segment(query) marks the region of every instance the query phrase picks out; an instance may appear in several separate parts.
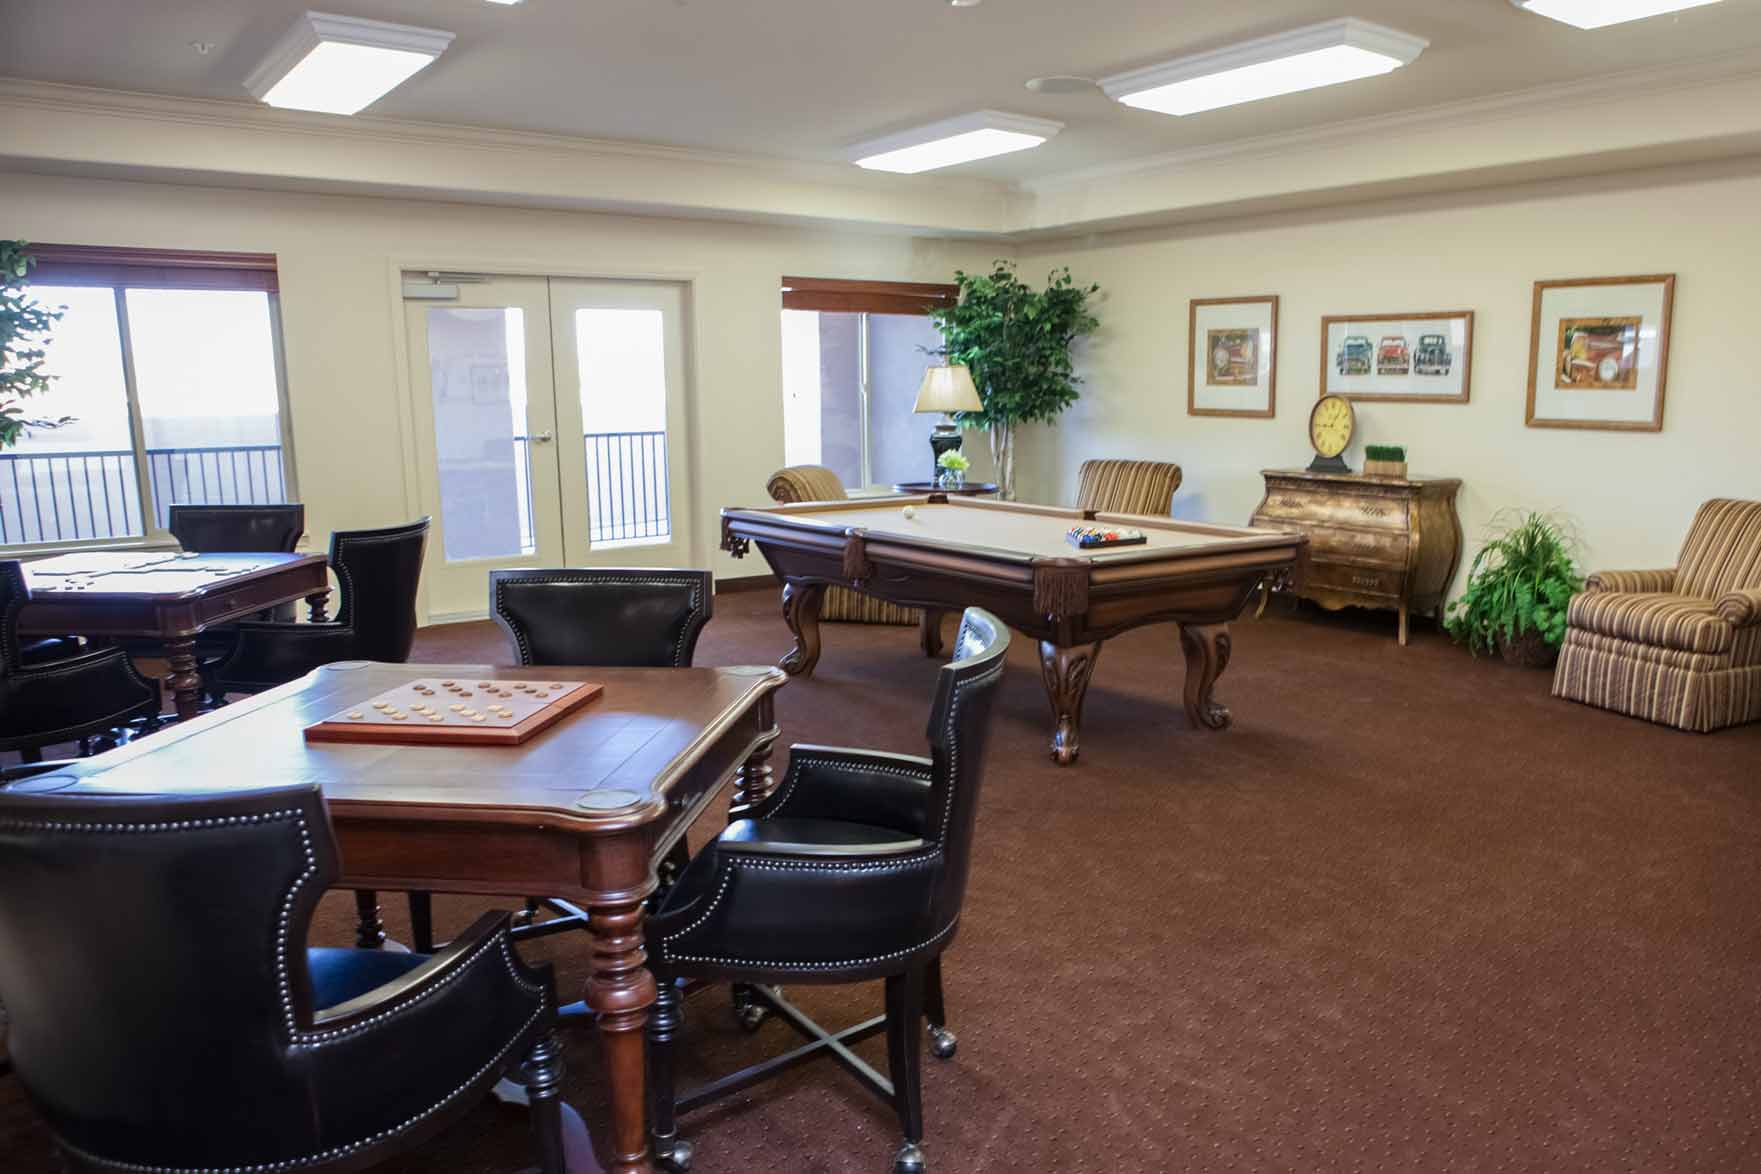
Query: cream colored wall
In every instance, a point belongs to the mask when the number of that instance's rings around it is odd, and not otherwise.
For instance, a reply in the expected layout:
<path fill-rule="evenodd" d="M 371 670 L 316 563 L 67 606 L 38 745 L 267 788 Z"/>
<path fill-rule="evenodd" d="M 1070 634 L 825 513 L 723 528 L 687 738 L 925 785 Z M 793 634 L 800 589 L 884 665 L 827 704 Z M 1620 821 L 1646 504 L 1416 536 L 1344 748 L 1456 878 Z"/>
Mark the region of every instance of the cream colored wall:
<path fill-rule="evenodd" d="M 999 252 L 998 246 L 915 240 L 904 234 L 886 235 L 356 197 L 269 193 L 13 174 L 0 176 L 0 235 L 37 241 L 268 252 L 277 254 L 298 484 L 316 543 L 331 530 L 405 521 L 419 508 L 413 476 L 406 478 L 398 337 L 403 310 L 391 278 L 395 263 L 587 275 L 676 277 L 690 281 L 695 561 L 727 576 L 763 572 L 755 557 L 740 563 L 715 550 L 721 505 L 763 503 L 765 479 L 784 460 L 778 282 L 783 274 L 900 280 L 948 280 L 955 267 L 983 265 Z"/>
<path fill-rule="evenodd" d="M 1034 245 L 1024 251 L 1026 272 L 1068 262 L 1078 279 L 1101 283 L 1100 330 L 1083 351 L 1084 396 L 1055 429 L 1033 428 L 1018 459 L 1025 497 L 1072 501 L 1078 463 L 1095 454 L 1164 459 L 1182 464 L 1186 482 L 1174 501 L 1177 516 L 1244 523 L 1262 495 L 1261 468 L 1307 464 L 1306 416 L 1317 395 L 1322 315 L 1470 309 L 1477 312 L 1471 402 L 1466 405 L 1357 404 L 1359 436 L 1347 460 L 1361 468 L 1363 441 L 1406 444 L 1413 472 L 1462 477 L 1461 511 L 1469 558 L 1490 515 L 1504 506 L 1566 511 L 1582 528 L 1588 568 L 1670 566 L 1696 505 L 1715 494 L 1761 498 L 1761 494 L 1761 162 L 1666 174 L 1654 173 L 1292 216 Z M 1532 284 L 1534 280 L 1651 273 L 1678 274 L 1664 432 L 1655 435 L 1524 427 Z M 1188 303 L 1191 298 L 1262 294 L 1281 296 L 1277 416 L 1267 421 L 1186 415 Z"/>

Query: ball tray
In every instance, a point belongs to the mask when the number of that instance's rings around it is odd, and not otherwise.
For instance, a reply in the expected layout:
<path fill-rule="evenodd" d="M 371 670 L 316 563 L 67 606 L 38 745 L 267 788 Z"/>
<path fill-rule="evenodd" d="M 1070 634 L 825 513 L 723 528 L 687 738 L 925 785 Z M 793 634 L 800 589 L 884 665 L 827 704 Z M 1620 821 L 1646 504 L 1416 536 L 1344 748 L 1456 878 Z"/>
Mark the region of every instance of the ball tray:
<path fill-rule="evenodd" d="M 303 734 L 307 742 L 344 742 L 428 745 L 518 745 L 594 699 L 604 690 L 601 684 L 580 681 L 424 678 L 381 693 L 306 727 Z"/>

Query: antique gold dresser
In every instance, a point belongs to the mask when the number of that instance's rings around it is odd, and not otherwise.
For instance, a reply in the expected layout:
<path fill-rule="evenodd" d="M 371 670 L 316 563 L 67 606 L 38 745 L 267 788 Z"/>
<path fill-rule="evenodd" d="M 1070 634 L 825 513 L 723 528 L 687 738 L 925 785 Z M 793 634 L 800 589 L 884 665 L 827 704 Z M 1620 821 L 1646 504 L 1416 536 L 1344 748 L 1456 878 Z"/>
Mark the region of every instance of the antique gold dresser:
<path fill-rule="evenodd" d="M 1414 477 L 1400 478 L 1289 470 L 1264 470 L 1265 494 L 1249 525 L 1306 532 L 1310 539 L 1309 565 L 1294 589 L 1330 610 L 1350 605 L 1398 611 L 1400 644 L 1406 645 L 1410 612 L 1440 614 L 1461 555 L 1462 535 L 1456 508 L 1459 479 Z"/>

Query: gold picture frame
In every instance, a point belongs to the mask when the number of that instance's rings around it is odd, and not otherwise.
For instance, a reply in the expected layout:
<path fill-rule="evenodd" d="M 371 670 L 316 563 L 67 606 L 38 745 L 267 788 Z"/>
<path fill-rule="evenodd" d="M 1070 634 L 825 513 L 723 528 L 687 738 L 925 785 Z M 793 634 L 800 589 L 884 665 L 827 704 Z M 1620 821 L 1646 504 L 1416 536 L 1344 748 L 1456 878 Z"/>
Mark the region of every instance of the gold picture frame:
<path fill-rule="evenodd" d="M 1675 274 L 1540 281 L 1534 282 L 1525 423 L 1528 427 L 1655 432 L 1662 431 L 1672 324 Z"/>
<path fill-rule="evenodd" d="M 1192 299 L 1189 304 L 1187 411 L 1189 415 L 1246 418 L 1274 418 L 1276 410 L 1277 331 L 1279 300 L 1277 294 L 1244 297 Z"/>
<path fill-rule="evenodd" d="M 1336 394 L 1354 402 L 1465 404 L 1471 399 L 1475 312 L 1471 310 L 1323 316 L 1320 325 L 1319 396 Z"/>

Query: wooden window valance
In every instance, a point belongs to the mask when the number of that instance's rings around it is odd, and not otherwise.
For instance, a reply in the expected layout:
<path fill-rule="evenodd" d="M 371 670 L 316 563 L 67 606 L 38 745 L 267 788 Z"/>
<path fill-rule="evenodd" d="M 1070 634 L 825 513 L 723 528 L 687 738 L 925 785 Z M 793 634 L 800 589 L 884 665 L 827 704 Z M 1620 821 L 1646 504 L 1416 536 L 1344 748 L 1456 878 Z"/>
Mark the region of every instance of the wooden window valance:
<path fill-rule="evenodd" d="M 30 272 L 30 281 L 49 285 L 191 289 L 247 290 L 265 292 L 279 291 L 275 254 L 152 249 L 31 243 L 24 248 L 37 262 Z"/>
<path fill-rule="evenodd" d="M 924 315 L 933 309 L 951 307 L 958 302 L 958 286 L 947 283 L 920 283 L 786 277 L 782 278 L 782 305 L 784 309 L 830 312 Z"/>

